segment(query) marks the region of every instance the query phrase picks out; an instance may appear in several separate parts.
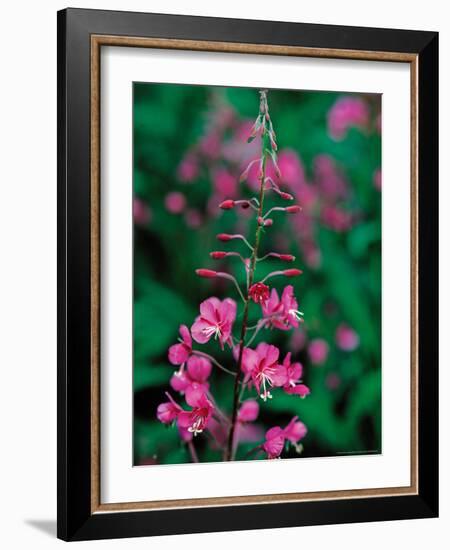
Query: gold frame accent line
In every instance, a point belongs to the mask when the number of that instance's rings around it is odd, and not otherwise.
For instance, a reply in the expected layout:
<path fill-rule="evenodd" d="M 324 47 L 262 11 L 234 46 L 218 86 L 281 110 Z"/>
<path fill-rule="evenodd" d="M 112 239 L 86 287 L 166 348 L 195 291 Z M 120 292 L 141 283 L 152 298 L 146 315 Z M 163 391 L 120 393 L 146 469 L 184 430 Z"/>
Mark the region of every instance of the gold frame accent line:
<path fill-rule="evenodd" d="M 117 36 L 111 35 L 91 35 L 90 137 L 91 219 L 91 421 L 91 513 L 116 512 L 138 510 L 157 510 L 275 503 L 356 498 L 414 495 L 418 494 L 418 295 L 418 69 L 418 55 L 398 52 L 370 51 L 222 42 Z M 411 217 L 411 272 L 411 449 L 410 460 L 411 486 L 400 487 L 260 495 L 225 497 L 198 498 L 158 501 L 111 503 L 101 503 L 100 492 L 100 297 L 100 112 L 100 54 L 101 46 L 136 47 L 215 52 L 363 60 L 401 62 L 410 64 L 411 76 Z"/>

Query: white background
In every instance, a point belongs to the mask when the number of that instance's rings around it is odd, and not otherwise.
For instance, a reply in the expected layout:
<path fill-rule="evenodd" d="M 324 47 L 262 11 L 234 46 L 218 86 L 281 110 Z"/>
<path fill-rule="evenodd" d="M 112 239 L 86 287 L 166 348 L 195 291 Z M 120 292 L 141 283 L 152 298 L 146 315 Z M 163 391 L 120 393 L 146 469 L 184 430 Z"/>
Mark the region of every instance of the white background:
<path fill-rule="evenodd" d="M 102 122 L 102 212 L 109 212 L 102 219 L 102 266 L 101 419 L 101 503 L 303 492 L 403 486 L 410 485 L 410 330 L 410 285 L 405 283 L 410 278 L 410 69 L 408 64 L 349 60 L 334 60 L 218 53 L 192 52 L 115 47 L 103 50 L 101 64 Z M 130 206 L 132 202 L 132 81 L 172 82 L 329 90 L 341 89 L 343 81 L 348 90 L 382 94 L 383 222 L 382 257 L 383 268 L 382 371 L 382 455 L 271 461 L 255 461 L 194 465 L 131 467 L 132 415 L 132 219 Z"/>
<path fill-rule="evenodd" d="M 49 0 L 45 3 L 25 1 L 2 8 L 2 23 L 0 122 L 1 155 L 0 248 L 1 252 L 0 319 L 1 324 L 0 365 L 2 375 L 0 386 L 1 449 L 0 486 L 1 546 L 10 549 L 22 548 L 45 549 L 64 544 L 54 539 L 56 508 L 56 49 L 56 10 L 65 7 L 65 3 Z M 343 549 L 394 547 L 399 544 L 415 550 L 430 544 L 439 549 L 448 546 L 450 509 L 448 456 L 450 452 L 448 433 L 449 402 L 446 389 L 450 384 L 448 348 L 441 347 L 441 464 L 441 519 L 353 525 L 299 528 L 253 532 L 195 535 L 124 541 L 105 541 L 83 544 L 83 548 L 105 547 L 114 548 L 132 547 L 162 549 L 205 549 L 214 546 L 228 548 L 232 545 L 271 548 L 275 545 Z M 444 2 L 436 0 L 393 3 L 389 0 L 366 3 L 355 0 L 324 0 L 314 3 L 297 3 L 290 0 L 215 3 L 206 0 L 187 3 L 183 0 L 77 2 L 78 7 L 120 9 L 205 15 L 418 29 L 441 30 L 441 120 L 449 122 L 450 67 L 450 37 Z M 446 206 L 450 204 L 449 167 L 441 162 L 441 280 L 442 342 L 447 341 L 449 331 L 448 315 L 450 268 L 448 255 L 450 222 Z M 450 146 L 447 126 L 441 122 L 441 157 L 445 162 Z"/>

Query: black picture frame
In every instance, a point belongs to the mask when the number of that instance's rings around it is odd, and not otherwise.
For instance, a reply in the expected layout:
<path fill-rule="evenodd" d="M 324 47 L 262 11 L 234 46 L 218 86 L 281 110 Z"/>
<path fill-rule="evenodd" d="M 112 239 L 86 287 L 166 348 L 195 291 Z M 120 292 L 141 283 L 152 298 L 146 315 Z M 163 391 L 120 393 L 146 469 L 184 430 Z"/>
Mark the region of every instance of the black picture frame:
<path fill-rule="evenodd" d="M 184 16 L 76 9 L 58 11 L 58 517 L 57 536 L 65 540 L 79 540 L 266 528 L 435 517 L 438 513 L 438 142 L 438 33 L 430 32 Z M 415 495 L 241 505 L 93 513 L 91 503 L 92 470 L 91 451 L 91 256 L 90 88 L 91 35 L 106 35 L 295 46 L 353 51 L 402 52 L 416 55 L 418 63 L 418 102 L 417 107 L 418 143 L 418 317 L 419 363 L 418 390 L 418 491 Z"/>

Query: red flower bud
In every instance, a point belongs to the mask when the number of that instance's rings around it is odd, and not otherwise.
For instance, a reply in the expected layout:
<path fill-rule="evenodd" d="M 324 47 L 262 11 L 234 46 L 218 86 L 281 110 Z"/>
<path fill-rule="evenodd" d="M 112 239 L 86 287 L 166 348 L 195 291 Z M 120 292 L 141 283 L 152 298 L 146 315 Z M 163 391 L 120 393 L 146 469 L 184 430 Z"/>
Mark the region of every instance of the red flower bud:
<path fill-rule="evenodd" d="M 301 270 L 293 268 L 294 269 L 288 269 L 283 271 L 283 274 L 288 277 L 293 277 L 301 275 L 303 273 Z"/>
<path fill-rule="evenodd" d="M 210 257 L 214 259 L 221 259 L 228 255 L 227 254 L 227 253 L 223 251 L 214 251 L 210 253 Z"/>
<path fill-rule="evenodd" d="M 235 203 L 233 200 L 229 199 L 224 201 L 219 205 L 220 208 L 226 210 L 233 209 L 235 205 Z"/>
<path fill-rule="evenodd" d="M 266 225 L 265 224 L 265 221 L 261 216 L 257 218 L 257 223 L 262 226 Z"/>
<path fill-rule="evenodd" d="M 202 269 L 198 269 L 195 271 L 198 276 L 206 278 L 213 278 L 217 276 L 217 272 L 209 269 L 205 269 L 201 268 Z"/>
<path fill-rule="evenodd" d="M 291 262 L 295 260 L 295 256 L 288 254 L 280 254 L 279 257 L 280 260 L 284 261 Z"/>
<path fill-rule="evenodd" d="M 263 283 L 259 282 L 252 285 L 249 289 L 249 297 L 256 303 L 264 304 L 269 298 L 270 294 L 270 290 L 268 286 Z"/>
<path fill-rule="evenodd" d="M 294 200 L 293 194 L 292 196 L 291 194 L 284 192 L 279 192 L 279 196 L 284 199 L 287 200 Z"/>
<path fill-rule="evenodd" d="M 231 235 L 224 233 L 222 233 L 217 235 L 217 239 L 223 242 L 226 242 L 232 240 L 233 237 Z"/>
<path fill-rule="evenodd" d="M 293 205 L 285 208 L 285 211 L 289 213 L 297 213 L 301 211 L 303 209 L 298 205 Z"/>
<path fill-rule="evenodd" d="M 273 220 L 269 218 L 267 218 L 264 222 L 264 226 L 269 227 L 273 225 Z"/>

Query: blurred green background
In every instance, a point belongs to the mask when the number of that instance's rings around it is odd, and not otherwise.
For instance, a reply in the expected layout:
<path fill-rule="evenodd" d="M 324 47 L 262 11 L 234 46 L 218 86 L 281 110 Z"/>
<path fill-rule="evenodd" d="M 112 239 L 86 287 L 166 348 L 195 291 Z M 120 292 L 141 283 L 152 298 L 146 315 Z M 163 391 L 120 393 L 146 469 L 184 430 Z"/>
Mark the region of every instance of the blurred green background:
<path fill-rule="evenodd" d="M 287 332 L 264 330 L 256 341 L 264 340 L 279 346 L 283 357 L 288 350 L 304 365 L 304 381 L 311 389 L 311 395 L 304 400 L 278 392 L 271 401 L 263 405 L 252 437 L 260 443 L 267 428 L 276 425 L 285 426 L 295 414 L 309 427 L 302 456 L 307 457 L 381 451 L 381 99 L 379 95 L 271 90 L 267 98 L 278 141 L 282 189 L 293 194 L 304 211 L 297 216 L 274 215 L 274 225 L 264 232 L 261 252 L 276 251 L 294 254 L 304 275 L 292 281 L 305 321 L 299 330 Z M 222 280 L 199 279 L 193 271 L 199 267 L 220 268 L 234 273 L 243 283 L 244 271 L 236 259 L 215 262 L 208 257 L 211 250 L 238 250 L 245 254 L 244 244 L 220 243 L 214 237 L 219 232 L 240 232 L 253 237 L 253 220 L 244 212 L 221 212 L 216 206 L 225 198 L 252 197 L 252 184 L 238 183 L 239 176 L 248 161 L 256 157 L 258 143 L 247 144 L 248 132 L 259 110 L 258 89 L 135 83 L 133 105 L 134 127 L 134 203 L 134 464 L 189 462 L 190 458 L 176 428 L 163 426 L 156 418 L 156 408 L 164 399 L 174 367 L 167 360 L 167 348 L 176 341 L 181 322 L 191 327 L 201 301 L 212 295 L 237 298 L 234 288 Z M 210 384 L 218 404 L 226 411 L 231 411 L 232 380 L 215 369 Z M 196 445 L 201 461 L 221 460 L 220 451 L 211 449 L 206 434 L 196 437 Z M 271 270 L 290 267 L 271 259 L 258 267 L 257 280 Z M 223 365 L 235 370 L 230 353 L 218 353 Z M 267 206 L 283 203 L 275 194 L 268 194 Z M 260 308 L 253 303 L 250 320 L 256 322 Z M 238 459 L 256 443 L 249 441 L 243 444 Z M 277 277 L 272 283 L 280 291 L 287 282 Z M 219 346 L 210 343 L 204 349 L 215 354 Z"/>

